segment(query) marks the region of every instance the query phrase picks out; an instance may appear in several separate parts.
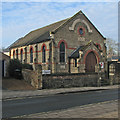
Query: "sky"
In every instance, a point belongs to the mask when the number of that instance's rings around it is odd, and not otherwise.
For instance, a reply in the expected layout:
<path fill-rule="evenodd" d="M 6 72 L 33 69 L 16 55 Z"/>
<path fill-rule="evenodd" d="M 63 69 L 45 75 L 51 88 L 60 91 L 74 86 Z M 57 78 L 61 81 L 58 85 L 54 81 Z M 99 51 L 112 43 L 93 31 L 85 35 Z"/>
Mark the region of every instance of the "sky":
<path fill-rule="evenodd" d="M 2 13 L 2 24 L 0 27 L 0 31 L 2 31 L 2 47 L 6 48 L 18 39 L 25 36 L 27 34 L 31 31 L 42 27 L 61 20 L 64 19 L 71 17 L 79 11 L 82 10 L 82 11 L 96 27 L 101 33 L 105 38 L 110 38 L 117 42 L 118 40 L 118 2 L 116 1 L 117 2 L 111 0 L 112 2 L 85 2 L 75 2 L 78 0 L 70 1 L 72 2 L 67 2 L 60 0 L 57 2 L 49 2 L 47 1 L 43 2 L 35 0 L 35 2 L 31 1 L 32 2 L 13 2 L 15 1 L 8 2 L 7 0 L 3 0 L 5 1 L 2 1 L 2 10 L 0 7 L 0 9 Z M 110 0 L 106 0 L 104 1 L 108 1 Z"/>

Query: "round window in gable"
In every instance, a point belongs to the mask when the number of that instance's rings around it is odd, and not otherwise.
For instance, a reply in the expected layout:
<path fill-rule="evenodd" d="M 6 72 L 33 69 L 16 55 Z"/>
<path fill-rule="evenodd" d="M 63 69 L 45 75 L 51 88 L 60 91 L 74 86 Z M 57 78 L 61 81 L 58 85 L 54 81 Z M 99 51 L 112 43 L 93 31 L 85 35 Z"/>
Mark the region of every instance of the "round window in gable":
<path fill-rule="evenodd" d="M 85 32 L 84 28 L 80 27 L 78 28 L 78 32 L 80 36 L 84 36 Z"/>
<path fill-rule="evenodd" d="M 79 30 L 80 35 L 83 35 L 83 29 L 81 27 Z"/>

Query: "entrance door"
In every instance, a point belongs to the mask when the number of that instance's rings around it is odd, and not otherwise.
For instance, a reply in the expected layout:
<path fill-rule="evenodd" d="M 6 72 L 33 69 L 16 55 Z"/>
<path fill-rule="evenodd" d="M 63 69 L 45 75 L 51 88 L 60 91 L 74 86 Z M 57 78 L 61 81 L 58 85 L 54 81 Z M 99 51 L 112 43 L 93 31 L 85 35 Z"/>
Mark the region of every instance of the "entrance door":
<path fill-rule="evenodd" d="M 94 52 L 90 52 L 90 54 L 89 52 L 86 58 L 86 62 L 85 64 L 86 70 L 86 72 L 95 72 L 95 65 L 97 64 L 97 60 L 95 55 Z"/>

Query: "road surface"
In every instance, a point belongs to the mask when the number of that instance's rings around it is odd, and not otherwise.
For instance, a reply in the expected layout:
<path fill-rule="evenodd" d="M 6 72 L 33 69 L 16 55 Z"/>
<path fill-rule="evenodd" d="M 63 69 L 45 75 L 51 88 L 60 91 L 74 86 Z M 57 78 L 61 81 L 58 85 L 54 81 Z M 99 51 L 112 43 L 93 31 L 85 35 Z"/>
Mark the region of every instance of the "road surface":
<path fill-rule="evenodd" d="M 31 98 L 19 99 L 7 100 L 3 101 L 2 106 L 3 118 L 7 118 L 19 116 L 31 114 L 43 112 L 45 112 L 57 110 L 65 109 L 78 106 L 84 105 L 101 102 L 113 100 L 117 100 L 118 98 L 118 89 L 112 89 L 110 90 L 92 91 L 76 93 L 60 94 L 48 96 L 42 97 L 35 97 Z"/>

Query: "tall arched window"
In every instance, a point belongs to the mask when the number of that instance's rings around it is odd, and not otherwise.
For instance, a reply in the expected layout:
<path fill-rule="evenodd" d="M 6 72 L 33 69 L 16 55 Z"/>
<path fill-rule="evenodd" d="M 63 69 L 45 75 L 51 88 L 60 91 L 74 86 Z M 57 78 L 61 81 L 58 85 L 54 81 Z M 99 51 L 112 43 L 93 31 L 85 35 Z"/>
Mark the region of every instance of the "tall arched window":
<path fill-rule="evenodd" d="M 31 47 L 30 52 L 30 63 L 33 63 L 33 49 Z"/>
<path fill-rule="evenodd" d="M 25 52 L 25 61 L 23 62 L 27 63 L 27 48 L 26 46 L 24 50 Z"/>
<path fill-rule="evenodd" d="M 23 49 L 21 49 L 21 63 L 23 60 Z"/>
<path fill-rule="evenodd" d="M 13 59 L 15 59 L 15 51 L 13 51 Z"/>
<path fill-rule="evenodd" d="M 16 51 L 16 59 L 18 59 L 18 48 Z"/>
<path fill-rule="evenodd" d="M 38 63 L 38 45 L 35 46 L 36 50 L 36 61 L 34 62 Z"/>
<path fill-rule="evenodd" d="M 45 46 L 43 46 L 42 51 L 42 63 L 45 63 L 46 61 L 46 55 Z"/>
<path fill-rule="evenodd" d="M 65 62 L 65 46 L 64 42 L 61 42 L 60 47 L 60 62 Z"/>

